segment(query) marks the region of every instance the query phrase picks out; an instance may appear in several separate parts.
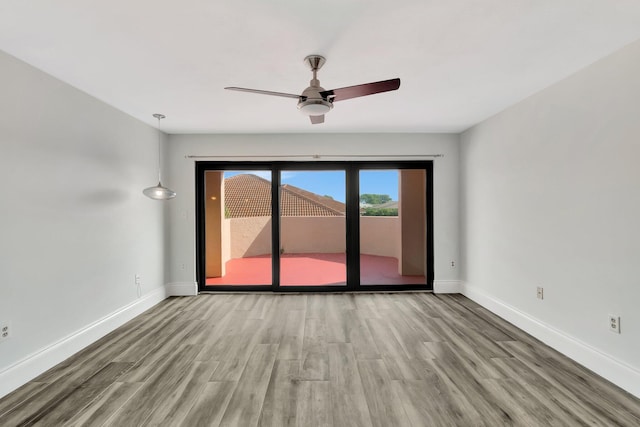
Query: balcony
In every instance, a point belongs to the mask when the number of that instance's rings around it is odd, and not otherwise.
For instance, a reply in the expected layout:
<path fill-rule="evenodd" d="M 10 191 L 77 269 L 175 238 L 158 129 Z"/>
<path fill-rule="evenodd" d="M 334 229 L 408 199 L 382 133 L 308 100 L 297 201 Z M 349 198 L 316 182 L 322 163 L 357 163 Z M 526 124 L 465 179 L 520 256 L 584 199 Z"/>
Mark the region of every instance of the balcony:
<path fill-rule="evenodd" d="M 213 287 L 223 285 L 270 285 L 272 281 L 272 231 L 270 182 L 251 174 L 244 174 L 224 179 L 221 172 L 208 172 L 206 218 L 206 285 Z M 293 186 L 282 185 L 281 190 L 280 247 L 280 286 L 346 286 L 346 225 L 344 204 Z M 425 240 L 419 233 L 420 226 L 413 232 L 404 230 L 414 225 L 409 218 L 398 216 L 366 216 L 360 215 L 360 284 L 367 285 L 425 284 L 424 250 L 411 251 L 408 242 Z"/>

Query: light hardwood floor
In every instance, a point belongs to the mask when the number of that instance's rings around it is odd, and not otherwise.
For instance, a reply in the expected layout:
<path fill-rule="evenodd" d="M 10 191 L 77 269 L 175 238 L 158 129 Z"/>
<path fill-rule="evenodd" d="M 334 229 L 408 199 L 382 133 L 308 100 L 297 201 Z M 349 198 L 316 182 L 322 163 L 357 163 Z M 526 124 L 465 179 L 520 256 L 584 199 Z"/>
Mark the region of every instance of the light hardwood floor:
<path fill-rule="evenodd" d="M 521 426 L 640 426 L 640 401 L 546 346 L 462 296 L 421 293 L 392 294 L 224 294 L 170 298 L 19 389 L 0 401 L 0 425 L 138 426 L 147 425 L 204 426 Z"/>

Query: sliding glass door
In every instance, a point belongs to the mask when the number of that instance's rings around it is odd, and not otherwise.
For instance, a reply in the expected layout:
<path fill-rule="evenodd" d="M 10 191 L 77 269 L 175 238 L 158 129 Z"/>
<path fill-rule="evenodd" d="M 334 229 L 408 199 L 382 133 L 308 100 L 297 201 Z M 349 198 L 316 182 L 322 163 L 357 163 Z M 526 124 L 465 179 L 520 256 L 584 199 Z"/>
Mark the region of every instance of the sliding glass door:
<path fill-rule="evenodd" d="M 222 286 L 255 287 L 270 287 L 273 281 L 272 268 L 272 228 L 271 171 L 265 170 L 248 171 L 236 170 L 207 170 L 204 174 L 204 270 L 205 274 L 204 283 L 206 287 L 214 288 Z"/>
<path fill-rule="evenodd" d="M 200 291 L 257 290 L 290 291 L 334 291 L 431 289 L 433 277 L 432 197 L 432 162 L 259 162 L 247 163 L 225 162 L 196 162 L 198 284 Z"/>
<path fill-rule="evenodd" d="M 346 231 L 345 170 L 287 170 L 280 173 L 280 203 L 279 207 L 280 221 L 280 286 L 347 286 L 346 271 Z"/>
<path fill-rule="evenodd" d="M 360 285 L 388 286 L 417 285 L 425 285 L 427 270 L 426 173 L 425 169 L 385 169 L 383 170 L 361 170 L 359 178 L 359 192 L 360 212 L 359 220 L 360 240 Z"/>

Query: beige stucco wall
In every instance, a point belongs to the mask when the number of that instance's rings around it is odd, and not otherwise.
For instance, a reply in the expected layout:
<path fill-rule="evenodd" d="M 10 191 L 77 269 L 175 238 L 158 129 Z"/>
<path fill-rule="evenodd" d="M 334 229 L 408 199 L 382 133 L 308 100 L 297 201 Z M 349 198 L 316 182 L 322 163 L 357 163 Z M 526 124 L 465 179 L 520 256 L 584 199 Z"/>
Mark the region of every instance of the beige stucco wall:
<path fill-rule="evenodd" d="M 346 232 L 345 217 L 281 217 L 281 247 L 284 253 L 341 253 L 346 251 Z"/>
<path fill-rule="evenodd" d="M 281 245 L 285 253 L 338 253 L 345 252 L 345 217 L 281 217 Z M 269 217 L 230 218 L 224 221 L 223 230 L 224 241 L 223 250 L 224 262 L 231 258 L 239 258 L 267 254 L 271 254 L 271 221 Z M 397 257 L 399 249 L 399 219 L 395 217 L 361 217 L 361 252 L 366 254 Z"/>
<path fill-rule="evenodd" d="M 360 216 L 360 248 L 362 254 L 394 257 L 398 259 L 400 251 L 400 223 L 398 217 L 392 217 Z"/>
<path fill-rule="evenodd" d="M 426 271 L 426 255 L 425 250 L 426 242 L 425 205 L 426 201 L 425 176 L 425 170 L 401 170 L 399 177 L 400 196 L 399 201 L 400 232 L 401 236 L 399 256 L 399 275 L 424 275 Z"/>
<path fill-rule="evenodd" d="M 205 208 L 206 252 L 208 255 L 206 259 L 206 273 L 207 277 L 218 277 L 224 275 L 224 263 L 223 248 L 224 242 L 222 233 L 223 229 L 219 226 L 224 215 L 223 210 L 224 203 L 223 176 L 222 172 L 214 171 L 210 171 L 205 174 Z"/>
<path fill-rule="evenodd" d="M 231 221 L 225 218 L 222 222 L 222 261 L 223 265 L 232 258 L 231 251 L 231 246 L 230 242 L 232 241 L 231 236 Z"/>
<path fill-rule="evenodd" d="M 271 217 L 249 217 L 247 218 L 234 218 L 225 220 L 229 228 L 229 239 L 227 243 L 229 247 L 230 258 L 239 258 L 267 254 L 271 253 Z"/>

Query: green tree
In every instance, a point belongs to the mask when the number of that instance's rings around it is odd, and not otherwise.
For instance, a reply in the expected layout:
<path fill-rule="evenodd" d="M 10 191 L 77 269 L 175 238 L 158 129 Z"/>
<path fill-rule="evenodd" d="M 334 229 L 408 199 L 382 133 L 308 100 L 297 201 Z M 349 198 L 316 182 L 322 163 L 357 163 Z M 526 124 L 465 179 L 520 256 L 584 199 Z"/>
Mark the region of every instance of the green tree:
<path fill-rule="evenodd" d="M 364 211 L 360 214 L 363 216 L 398 216 L 398 208 L 378 208 L 368 207 L 364 209 Z"/>
<path fill-rule="evenodd" d="M 390 196 L 386 194 L 361 194 L 360 198 L 360 202 L 372 205 L 376 205 L 381 204 L 388 202 L 392 200 Z"/>

